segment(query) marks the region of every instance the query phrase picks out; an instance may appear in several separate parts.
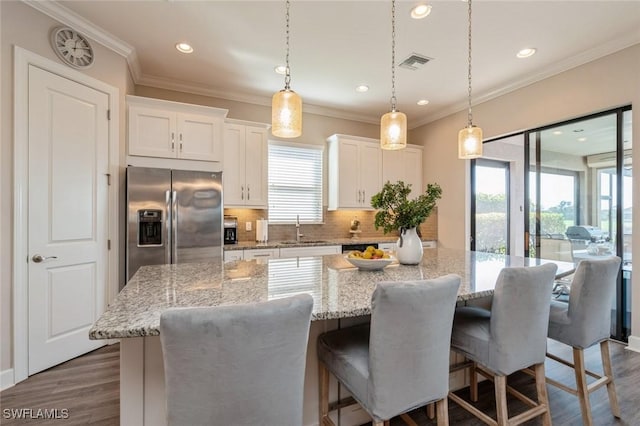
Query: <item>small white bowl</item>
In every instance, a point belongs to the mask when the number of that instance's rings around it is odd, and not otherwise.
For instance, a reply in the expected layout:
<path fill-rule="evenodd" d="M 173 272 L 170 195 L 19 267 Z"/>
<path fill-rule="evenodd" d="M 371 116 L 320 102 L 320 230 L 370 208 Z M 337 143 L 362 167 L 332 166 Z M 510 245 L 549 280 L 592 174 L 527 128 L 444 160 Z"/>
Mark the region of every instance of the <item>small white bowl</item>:
<path fill-rule="evenodd" d="M 391 256 L 389 258 L 377 259 L 368 259 L 348 257 L 348 254 L 343 257 L 352 264 L 362 270 L 381 270 L 395 261 L 395 257 Z"/>

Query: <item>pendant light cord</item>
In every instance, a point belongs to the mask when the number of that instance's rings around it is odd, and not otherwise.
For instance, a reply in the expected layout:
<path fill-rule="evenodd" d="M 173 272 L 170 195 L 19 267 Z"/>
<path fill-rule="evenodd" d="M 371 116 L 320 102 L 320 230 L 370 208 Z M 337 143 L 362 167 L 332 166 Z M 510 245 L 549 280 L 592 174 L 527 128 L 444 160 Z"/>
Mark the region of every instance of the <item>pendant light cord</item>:
<path fill-rule="evenodd" d="M 395 94 L 395 0 L 392 0 L 392 47 L 391 64 L 392 86 L 391 107 L 391 111 L 394 112 L 396 111 L 396 102 L 397 102 Z"/>
<path fill-rule="evenodd" d="M 290 90 L 290 79 L 291 81 L 289 62 L 290 40 L 290 11 L 289 13 L 290 5 L 290 1 L 288 0 L 286 2 L 286 63 L 285 86 L 285 90 Z"/>
<path fill-rule="evenodd" d="M 472 0 L 468 0 L 468 127 L 472 127 L 473 116 L 472 115 L 472 106 L 471 108 L 472 100 Z"/>

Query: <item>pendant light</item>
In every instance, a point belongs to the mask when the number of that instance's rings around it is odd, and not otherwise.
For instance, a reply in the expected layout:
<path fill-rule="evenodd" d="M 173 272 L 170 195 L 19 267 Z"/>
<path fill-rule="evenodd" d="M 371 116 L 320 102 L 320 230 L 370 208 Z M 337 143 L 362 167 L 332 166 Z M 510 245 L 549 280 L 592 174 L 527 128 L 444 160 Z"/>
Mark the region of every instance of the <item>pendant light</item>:
<path fill-rule="evenodd" d="M 302 133 L 302 101 L 299 95 L 290 89 L 290 80 L 289 53 L 290 47 L 289 43 L 290 29 L 290 15 L 289 11 L 290 7 L 290 1 L 286 0 L 286 59 L 285 82 L 284 89 L 274 94 L 272 100 L 272 135 L 284 138 L 292 138 L 299 137 Z"/>
<path fill-rule="evenodd" d="M 398 150 L 406 147 L 407 133 L 407 119 L 405 114 L 396 110 L 395 81 L 395 0 L 392 0 L 392 44 L 391 67 L 391 73 L 392 77 L 391 82 L 392 86 L 391 107 L 391 111 L 383 115 L 381 119 L 381 135 L 380 140 L 381 148 L 387 150 Z"/>
<path fill-rule="evenodd" d="M 482 156 L 482 129 L 473 125 L 472 118 L 472 96 L 472 33 L 472 0 L 468 0 L 468 122 L 467 126 L 460 131 L 458 137 L 458 155 L 459 159 L 470 159 L 477 158 Z"/>

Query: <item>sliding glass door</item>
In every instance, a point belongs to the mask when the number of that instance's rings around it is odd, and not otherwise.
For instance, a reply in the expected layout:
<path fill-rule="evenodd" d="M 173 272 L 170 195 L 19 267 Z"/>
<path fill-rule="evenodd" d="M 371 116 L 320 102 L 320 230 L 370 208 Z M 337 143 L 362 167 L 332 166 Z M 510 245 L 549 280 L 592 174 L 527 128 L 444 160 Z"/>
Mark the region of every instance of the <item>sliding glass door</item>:
<path fill-rule="evenodd" d="M 631 185 L 632 166 L 631 161 L 631 131 L 630 108 L 621 108 L 525 132 L 525 162 L 527 169 L 524 178 L 528 199 L 526 206 L 525 252 L 526 256 L 567 261 L 576 263 L 582 259 L 603 257 L 617 255 L 623 258 L 624 263 L 617 290 L 617 298 L 612 309 L 612 336 L 625 340 L 629 334 L 631 257 L 631 216 L 632 212 Z"/>
<path fill-rule="evenodd" d="M 476 236 L 471 240 L 471 249 L 477 251 L 506 254 L 510 254 L 509 239 L 509 162 L 483 159 L 479 159 L 475 161 L 472 174 L 474 201 L 472 233 Z"/>

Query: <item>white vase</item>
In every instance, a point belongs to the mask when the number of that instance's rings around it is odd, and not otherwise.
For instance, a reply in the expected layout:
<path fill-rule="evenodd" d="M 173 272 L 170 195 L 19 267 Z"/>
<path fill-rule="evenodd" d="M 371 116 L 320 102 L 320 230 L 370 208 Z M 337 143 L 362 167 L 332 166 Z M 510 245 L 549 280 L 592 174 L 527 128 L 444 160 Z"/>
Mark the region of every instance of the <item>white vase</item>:
<path fill-rule="evenodd" d="M 397 243 L 396 256 L 399 262 L 406 265 L 416 265 L 420 263 L 423 253 L 422 241 L 418 236 L 415 227 L 408 229 L 402 228 L 400 232 L 400 236 Z"/>

